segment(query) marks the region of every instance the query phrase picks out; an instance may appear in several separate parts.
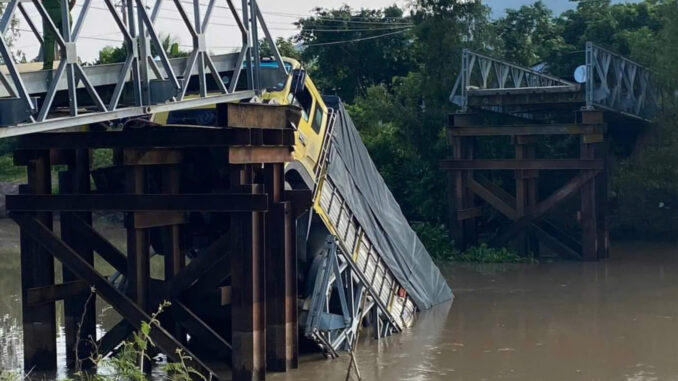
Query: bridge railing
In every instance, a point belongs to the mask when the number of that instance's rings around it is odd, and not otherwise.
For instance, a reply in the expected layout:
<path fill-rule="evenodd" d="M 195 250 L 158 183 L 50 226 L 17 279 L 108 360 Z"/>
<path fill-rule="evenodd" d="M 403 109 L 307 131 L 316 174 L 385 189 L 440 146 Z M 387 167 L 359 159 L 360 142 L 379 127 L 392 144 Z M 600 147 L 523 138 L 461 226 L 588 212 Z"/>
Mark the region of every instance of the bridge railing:
<path fill-rule="evenodd" d="M 577 84 L 522 66 L 465 49 L 462 54 L 462 63 L 461 68 L 449 100 L 458 105 L 464 112 L 468 107 L 469 91 L 490 90 L 545 88 L 577 88 Z"/>
<path fill-rule="evenodd" d="M 603 48 L 588 41 L 586 48 L 586 107 L 590 109 L 598 108 L 616 112 L 643 119 L 650 120 L 657 114 L 659 107 L 658 92 L 653 82 L 653 74 L 650 69 L 611 51 Z"/>
<path fill-rule="evenodd" d="M 92 70 L 88 70 L 78 59 L 79 40 L 82 27 L 90 17 L 89 10 L 94 7 L 92 0 L 77 1 L 82 8 L 72 27 L 67 0 L 62 0 L 61 15 L 62 30 L 58 30 L 40 0 L 0 0 L 0 4 L 4 6 L 0 19 L 0 53 L 6 72 L 0 70 L 0 86 L 8 96 L 0 98 L 0 127 L 0 137 L 4 137 L 124 118 L 136 117 L 155 112 L 193 107 L 252 97 L 261 90 L 259 34 L 261 28 L 282 74 L 287 74 L 287 70 L 277 49 L 256 0 L 241 0 L 241 8 L 237 9 L 232 0 L 212 0 L 201 10 L 201 0 L 165 0 L 174 4 L 180 25 L 188 30 L 192 39 L 192 47 L 180 73 L 176 71 L 177 64 L 169 59 L 163 48 L 156 22 L 163 0 L 155 0 L 148 10 L 142 0 L 127 0 L 124 16 L 116 7 L 113 0 L 100 0 L 106 8 L 98 7 L 100 11 L 107 11 L 113 19 L 123 38 L 123 46 L 127 53 L 124 64 L 117 66 L 117 79 L 109 85 L 114 89 L 104 94 L 91 77 Z M 10 26 L 13 17 L 22 17 L 30 27 L 39 43 L 43 44 L 42 35 L 34 26 L 43 24 L 54 33 L 59 51 L 59 65 L 53 72 L 45 93 L 39 99 L 29 92 L 25 79 L 37 77 L 32 73 L 21 73 L 4 35 Z M 225 84 L 219 69 L 208 52 L 207 35 L 215 7 L 227 9 L 240 32 L 242 45 L 233 64 L 230 83 Z M 55 117 L 53 105 L 57 91 L 68 89 L 68 114 Z M 191 77 L 198 76 L 198 98 L 185 99 Z M 95 109 L 83 110 L 78 90 L 84 88 Z M 131 88 L 134 100 L 122 106 L 120 100 L 125 87 Z M 240 76 L 247 77 L 247 90 L 236 89 Z M 218 91 L 208 93 L 208 71 Z M 37 10 L 38 16 L 32 18 L 25 8 L 30 5 Z M 184 3 L 192 7 L 192 15 L 185 8 Z"/>
<path fill-rule="evenodd" d="M 585 71 L 585 108 L 590 109 L 602 109 L 649 121 L 657 114 L 659 107 L 659 94 L 653 82 L 653 73 L 648 68 L 588 41 L 584 65 Z M 525 67 L 464 49 L 461 68 L 449 100 L 459 106 L 463 112 L 467 110 L 469 93 L 478 95 L 503 90 L 524 89 L 544 92 L 552 90 L 575 91 L 580 90 L 580 85 Z"/>

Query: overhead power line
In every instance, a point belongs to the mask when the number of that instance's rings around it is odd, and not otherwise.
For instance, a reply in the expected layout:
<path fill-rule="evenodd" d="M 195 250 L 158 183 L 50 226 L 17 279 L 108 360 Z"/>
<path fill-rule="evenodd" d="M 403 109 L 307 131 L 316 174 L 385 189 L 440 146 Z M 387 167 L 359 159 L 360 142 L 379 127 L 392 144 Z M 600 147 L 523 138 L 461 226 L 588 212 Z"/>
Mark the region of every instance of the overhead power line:
<path fill-rule="evenodd" d="M 385 37 L 398 34 L 403 33 L 407 31 L 412 28 L 408 28 L 406 29 L 388 33 L 381 34 L 379 35 L 366 37 L 347 40 L 329 42 L 310 44 L 304 44 L 305 47 L 320 46 L 336 45 L 338 44 L 351 43 L 363 41 L 376 39 Z"/>

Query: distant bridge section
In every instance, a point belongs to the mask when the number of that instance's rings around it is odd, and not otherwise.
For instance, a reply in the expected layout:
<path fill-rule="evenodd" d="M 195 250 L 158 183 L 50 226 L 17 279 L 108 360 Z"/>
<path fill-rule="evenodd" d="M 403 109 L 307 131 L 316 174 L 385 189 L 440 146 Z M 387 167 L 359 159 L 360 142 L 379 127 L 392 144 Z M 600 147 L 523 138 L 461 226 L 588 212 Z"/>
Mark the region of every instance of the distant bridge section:
<path fill-rule="evenodd" d="M 62 0 L 62 30 L 57 30 L 40 0 L 0 0 L 4 8 L 0 17 L 0 55 L 4 64 L 0 71 L 0 128 L 0 138 L 120 119 L 138 117 L 161 111 L 167 111 L 251 98 L 262 89 L 259 42 L 259 29 L 272 49 L 282 75 L 287 73 L 256 0 L 241 0 L 241 8 L 237 10 L 233 0 L 211 0 L 202 10 L 200 0 L 165 0 L 173 3 L 182 27 L 186 26 L 192 37 L 192 48 L 187 58 L 169 59 L 163 48 L 155 23 L 164 0 L 155 0 L 152 8 L 146 8 L 142 0 L 128 1 L 124 17 L 111 0 L 102 0 L 121 33 L 127 53 L 125 62 L 120 64 L 87 66 L 80 63 L 78 57 L 80 33 L 93 5 L 93 0 L 84 0 L 80 14 L 73 26 L 69 16 L 67 0 Z M 55 71 L 22 72 L 15 60 L 4 36 L 14 16 L 22 17 L 31 28 L 38 42 L 42 44 L 42 34 L 34 25 L 46 24 L 55 34 L 60 60 Z M 206 41 L 213 12 L 216 7 L 228 9 L 241 34 L 242 46 L 238 53 L 216 56 L 209 55 Z M 34 7 L 40 17 L 32 19 L 26 7 Z M 191 13 L 185 9 L 186 2 L 193 8 Z M 238 86 L 239 82 L 246 82 L 246 87 Z M 186 96 L 194 92 L 196 96 Z"/>
<path fill-rule="evenodd" d="M 658 93 L 654 85 L 651 70 L 618 54 L 588 42 L 586 49 L 585 61 L 578 69 L 577 82 L 572 82 L 526 67 L 465 49 L 463 52 L 461 69 L 449 100 L 461 107 L 461 112 L 466 112 L 470 106 L 515 114 L 530 114 L 536 105 L 552 108 L 558 105 L 571 110 L 574 104 L 583 110 L 602 110 L 645 121 L 649 121 L 657 114 L 659 106 Z"/>

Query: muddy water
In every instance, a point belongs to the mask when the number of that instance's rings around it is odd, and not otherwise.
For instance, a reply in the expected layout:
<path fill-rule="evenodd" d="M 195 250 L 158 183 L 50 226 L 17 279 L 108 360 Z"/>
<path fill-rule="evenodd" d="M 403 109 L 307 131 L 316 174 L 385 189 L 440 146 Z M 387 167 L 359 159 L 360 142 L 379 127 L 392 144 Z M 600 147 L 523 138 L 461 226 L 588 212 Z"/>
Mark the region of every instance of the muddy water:
<path fill-rule="evenodd" d="M 20 281 L 19 230 L 16 224 L 10 219 L 0 218 L 0 370 L 9 370 L 20 372 L 22 367 L 23 357 L 21 322 L 21 296 Z M 66 368 L 65 353 L 65 338 L 63 328 L 63 302 L 56 302 L 58 356 L 57 363 L 58 368 L 56 372 L 44 373 L 32 372 L 30 375 L 32 379 L 40 380 L 45 379 L 65 379 L 68 375 Z M 117 323 L 121 318 L 111 307 L 101 300 L 97 300 L 97 335 L 100 336 Z M 125 242 L 125 231 L 117 224 L 113 224 L 101 219 L 95 222 L 95 227 L 120 249 L 124 248 Z M 94 264 L 102 274 L 106 276 L 113 274 L 115 270 L 104 262 L 97 259 Z M 158 278 L 162 272 L 161 258 L 154 258 L 151 264 L 151 273 Z M 55 276 L 58 283 L 61 279 L 61 268 L 57 261 L 55 268 Z M 55 226 L 58 234 L 58 221 Z"/>
<path fill-rule="evenodd" d="M 357 357 L 364 380 L 630 380 L 678 380 L 678 247 L 670 245 L 625 244 L 614 248 L 611 260 L 601 263 L 558 263 L 533 265 L 447 266 L 442 269 L 456 293 L 454 304 L 441 306 L 422 315 L 412 330 L 377 343 L 373 341 L 361 343 Z M 299 370 L 269 378 L 273 380 L 300 380 L 344 381 L 348 359 L 330 361 L 306 358 Z"/>
<path fill-rule="evenodd" d="M 421 315 L 413 329 L 378 342 L 368 337 L 361 341 L 357 356 L 363 380 L 567 380 L 678 380 L 678 245 L 633 243 L 617 245 L 612 252 L 612 259 L 599 263 L 547 263 L 535 265 L 449 265 L 441 268 L 456 293 L 455 303 L 439 306 Z M 0 364 L 0 369 L 19 369 L 21 362 L 20 302 L 16 229 L 8 220 L 0 220 Z M 346 356 L 330 361 L 314 355 L 302 357 L 300 369 L 284 374 L 269 374 L 267 379 L 275 381 L 344 380 L 347 364 Z M 100 330 L 104 330 L 118 319 L 102 304 L 99 317 Z"/>

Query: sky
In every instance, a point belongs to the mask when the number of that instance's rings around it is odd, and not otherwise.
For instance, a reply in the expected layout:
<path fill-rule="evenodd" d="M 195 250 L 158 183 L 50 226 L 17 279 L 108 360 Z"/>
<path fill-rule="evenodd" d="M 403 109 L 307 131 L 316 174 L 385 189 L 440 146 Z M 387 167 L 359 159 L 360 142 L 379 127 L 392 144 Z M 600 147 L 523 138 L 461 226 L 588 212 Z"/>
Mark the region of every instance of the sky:
<path fill-rule="evenodd" d="M 318 5 L 328 8 L 335 8 L 345 4 L 357 8 L 364 7 L 379 8 L 388 6 L 395 3 L 404 6 L 405 0 L 291 0 L 287 1 L 275 0 L 259 0 L 258 4 L 263 12 L 270 30 L 274 37 L 288 37 L 296 34 L 296 27 L 292 24 L 300 18 L 311 14 L 313 9 Z M 77 44 L 79 57 L 85 62 L 90 62 L 98 56 L 97 52 L 107 45 L 119 47 L 122 37 L 102 0 L 94 0 L 81 33 L 81 37 Z M 240 45 L 240 34 L 228 10 L 223 6 L 214 10 L 207 38 L 208 49 L 215 53 L 222 53 L 236 50 Z M 191 40 L 189 33 L 183 25 L 179 15 L 171 0 L 164 0 L 157 28 L 161 33 L 170 34 L 181 42 L 184 49 L 190 48 Z M 30 61 L 38 54 L 39 44 L 29 29 L 27 24 L 19 14 L 21 36 L 14 46 L 24 52 Z M 29 3 L 26 7 L 32 19 L 36 21 L 40 29 L 40 19 L 37 15 L 37 10 Z M 76 21 L 84 0 L 78 0 L 72 14 Z M 192 17 L 192 5 L 190 0 L 182 0 L 187 13 Z M 201 0 L 206 5 L 208 0 Z M 148 0 L 147 4 L 155 4 Z M 235 0 L 236 5 L 241 1 Z M 224 0 L 219 2 L 225 4 Z"/>
<path fill-rule="evenodd" d="M 493 11 L 493 16 L 500 17 L 505 11 L 505 9 L 513 9 L 518 8 L 523 5 L 534 3 L 537 0 L 481 0 L 487 5 L 491 7 Z M 576 7 L 576 3 L 566 0 L 542 0 L 549 8 L 553 10 L 555 15 L 562 13 L 562 12 Z M 631 2 L 630 0 L 613 0 L 612 3 Z"/>
<path fill-rule="evenodd" d="M 315 7 L 335 8 L 345 4 L 355 8 L 381 8 L 394 4 L 405 6 L 408 0 L 259 0 L 259 5 L 263 12 L 270 30 L 274 37 L 288 37 L 297 33 L 293 22 L 304 16 L 310 15 Z M 101 0 L 94 0 L 78 41 L 78 54 L 84 62 L 90 62 L 96 58 L 100 49 L 106 46 L 119 46 L 122 38 L 111 16 Z M 207 46 L 212 53 L 223 53 L 237 50 L 240 45 L 240 35 L 228 10 L 223 7 L 215 9 L 207 38 Z M 164 0 L 157 27 L 161 34 L 168 34 L 180 41 L 183 49 L 189 49 L 191 42 L 190 35 L 183 25 L 179 15 L 171 0 Z M 23 50 L 30 61 L 35 57 L 39 49 L 39 44 L 30 31 L 26 22 L 20 18 L 21 35 L 14 48 Z M 506 8 L 515 8 L 525 4 L 531 4 L 533 0 L 482 0 L 493 8 L 493 17 L 500 17 Z M 558 13 L 575 5 L 567 0 L 544 0 L 546 4 Z M 28 13 L 40 24 L 36 9 L 27 3 Z M 72 19 L 77 20 L 83 0 L 78 0 Z M 188 13 L 192 18 L 192 7 L 189 0 L 182 0 Z M 149 5 L 154 3 L 150 0 L 146 0 Z M 201 0 L 206 4 L 208 0 Z"/>

